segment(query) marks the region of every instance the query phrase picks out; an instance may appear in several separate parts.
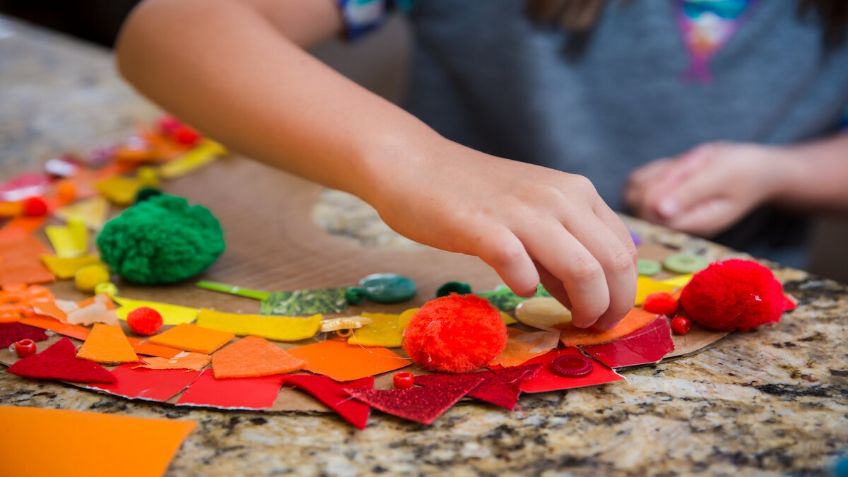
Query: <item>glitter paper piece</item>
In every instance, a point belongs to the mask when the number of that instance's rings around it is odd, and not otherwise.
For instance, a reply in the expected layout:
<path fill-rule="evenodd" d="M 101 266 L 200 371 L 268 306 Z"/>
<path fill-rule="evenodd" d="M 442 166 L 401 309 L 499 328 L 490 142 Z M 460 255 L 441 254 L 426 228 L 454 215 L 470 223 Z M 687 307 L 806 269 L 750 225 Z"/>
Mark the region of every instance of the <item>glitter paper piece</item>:
<path fill-rule="evenodd" d="M 215 379 L 211 369 L 206 369 L 199 377 L 182 395 L 177 401 L 176 405 L 200 406 L 230 409 L 250 409 L 255 410 L 271 408 L 274 404 L 285 377 L 281 375 L 251 378 Z"/>
<path fill-rule="evenodd" d="M 97 256 L 90 255 L 70 258 L 61 257 L 54 255 L 42 255 L 41 259 L 44 264 L 51 273 L 60 279 L 66 279 L 73 278 L 77 271 L 82 268 L 91 265 L 102 263 Z"/>
<path fill-rule="evenodd" d="M 517 329 L 512 328 L 508 330 L 508 339 L 507 344 L 503 352 L 489 364 L 506 367 L 517 366 L 535 357 L 546 353 L 559 345 L 560 335 L 560 331 L 543 331 L 527 332 Z"/>
<path fill-rule="evenodd" d="M 368 377 L 342 384 L 335 381 L 325 376 L 317 375 L 298 374 L 285 376 L 284 385 L 293 386 L 306 392 L 334 411 L 345 420 L 360 430 L 365 428 L 370 414 L 370 406 L 352 398 L 344 389 L 372 389 L 374 384 L 374 377 Z"/>
<path fill-rule="evenodd" d="M 158 344 L 187 351 L 192 351 L 201 353 L 210 354 L 233 339 L 235 335 L 231 333 L 214 330 L 190 324 L 181 324 L 169 329 L 161 334 L 148 338 L 151 343 Z"/>
<path fill-rule="evenodd" d="M 599 361 L 612 368 L 617 368 L 647 364 L 659 362 L 663 357 L 674 350 L 674 346 L 668 321 L 668 319 L 660 317 L 650 324 L 628 335 L 609 343 L 582 347 L 583 351 Z"/>
<path fill-rule="evenodd" d="M 505 312 L 512 312 L 516 307 L 520 303 L 527 299 L 516 294 L 510 289 L 504 285 L 502 285 L 491 291 L 486 291 L 478 292 L 477 295 L 487 299 L 497 308 Z M 541 285 L 538 288 L 535 296 L 551 296 Z"/>
<path fill-rule="evenodd" d="M 106 369 L 96 363 L 76 357 L 77 350 L 68 338 L 63 338 L 45 350 L 37 354 L 21 359 L 8 368 L 8 372 L 19 376 L 37 379 L 60 380 L 74 382 L 90 383 L 94 382 L 103 383 L 110 383 L 115 382 L 115 377 Z"/>
<path fill-rule="evenodd" d="M 116 379 L 116 383 L 106 384 L 92 384 L 90 387 L 127 398 L 148 400 L 162 402 L 171 399 L 196 380 L 201 373 L 197 371 L 169 370 L 156 370 L 139 368 L 132 364 L 124 364 L 113 369 L 112 372 Z"/>
<path fill-rule="evenodd" d="M 341 313 L 348 307 L 345 295 L 346 288 L 328 288 L 326 289 L 313 289 L 273 292 L 260 303 L 260 314 L 267 315 L 299 316 L 320 314 Z"/>
<path fill-rule="evenodd" d="M 3 474 L 9 476 L 101 477 L 119 474 L 150 477 L 164 475 L 173 456 L 182 442 L 195 427 L 196 422 L 171 419 L 152 419 L 99 413 L 12 406 L 0 406 L 0 444 Z"/>
<path fill-rule="evenodd" d="M 54 281 L 55 277 L 42 263 L 40 257 L 50 252 L 37 238 L 27 235 L 20 236 L 4 237 L 0 238 L 0 286 L 25 284 L 48 283 Z"/>
<path fill-rule="evenodd" d="M 438 385 L 400 389 L 381 390 L 348 388 L 345 389 L 351 396 L 371 406 L 384 412 L 404 419 L 429 425 L 461 399 L 485 380 L 484 376 L 466 375 L 454 375 L 451 380 L 446 380 Z"/>
<path fill-rule="evenodd" d="M 385 348 L 370 347 L 368 348 L 355 345 L 350 345 L 341 341 L 330 340 L 295 348 L 289 350 L 290 354 L 307 362 L 304 370 L 327 376 L 337 381 L 350 381 L 387 372 L 409 366 L 411 361 Z"/>
<path fill-rule="evenodd" d="M 233 333 L 237 335 L 250 335 L 262 337 L 277 341 L 297 341 L 313 337 L 318 331 L 321 325 L 322 315 L 315 315 L 307 317 L 270 316 L 229 313 L 224 313 L 205 309 L 200 311 L 196 325 L 211 329 Z"/>
<path fill-rule="evenodd" d="M 61 335 L 71 337 L 80 340 L 85 340 L 89 334 L 89 329 L 85 327 L 61 322 L 49 317 L 34 316 L 21 319 L 20 323 L 51 331 Z"/>
<path fill-rule="evenodd" d="M 205 354 L 181 351 L 169 358 L 163 357 L 148 357 L 142 358 L 143 363 L 137 367 L 149 369 L 169 370 L 184 369 L 199 371 L 211 362 L 211 356 Z"/>
<path fill-rule="evenodd" d="M 633 308 L 617 325 L 610 329 L 603 332 L 597 332 L 590 329 L 583 329 L 577 328 L 572 325 L 564 326 L 561 332 L 561 342 L 566 346 L 590 345 L 599 344 L 610 342 L 627 335 L 650 324 L 656 319 L 657 315 L 653 313 L 646 312 L 640 308 Z"/>
<path fill-rule="evenodd" d="M 117 311 L 119 319 L 126 320 L 129 313 L 140 307 L 149 307 L 159 312 L 163 318 L 163 325 L 176 325 L 194 322 L 197 317 L 199 310 L 197 309 L 183 306 L 157 302 L 128 299 L 129 298 L 114 296 L 113 300 L 122 306 Z"/>
<path fill-rule="evenodd" d="M 81 220 L 90 228 L 94 230 L 98 230 L 102 228 L 106 218 L 108 210 L 108 203 L 103 197 L 98 196 L 88 199 L 57 209 L 53 215 L 66 221 L 75 218 Z"/>
<path fill-rule="evenodd" d="M 481 372 L 462 374 L 444 374 L 420 375 L 415 377 L 415 384 L 423 386 L 439 386 L 456 379 L 462 379 L 466 376 L 476 376 L 484 379 L 478 386 L 468 393 L 468 396 L 506 409 L 513 410 L 521 393 L 520 387 L 521 383 L 534 377 L 542 367 L 541 363 L 522 366 L 503 368 L 498 368 Z"/>
<path fill-rule="evenodd" d="M 525 364 L 542 364 L 542 367 L 534 377 L 523 382 L 520 387 L 523 392 L 530 393 L 536 393 L 562 390 L 576 388 L 594 386 L 623 380 L 624 378 L 612 370 L 598 363 L 594 363 L 591 373 L 578 377 L 563 377 L 553 372 L 550 366 L 552 361 L 561 356 L 584 356 L 575 348 L 566 348 L 552 351 L 542 356 L 530 360 Z"/>
<path fill-rule="evenodd" d="M 125 363 L 138 361 L 138 358 L 120 326 L 109 325 L 97 323 L 92 329 L 77 355 L 80 358 L 102 363 Z"/>
<path fill-rule="evenodd" d="M 361 315 L 371 320 L 371 323 L 361 328 L 354 331 L 353 335 L 348 339 L 348 343 L 354 345 L 393 347 L 400 347 L 403 339 L 403 329 L 399 323 L 400 315 L 396 314 L 374 313 L 370 313 L 366 312 Z"/>
<path fill-rule="evenodd" d="M 248 336 L 222 349 L 213 355 L 212 364 L 214 375 L 218 379 L 229 378 L 257 377 L 289 373 L 303 368 L 306 362 L 293 356 L 284 350 L 262 338 L 253 336 Z"/>
<path fill-rule="evenodd" d="M 47 336 L 43 329 L 15 322 L 16 323 L 0 323 L 0 349 L 7 348 L 14 343 L 23 339 L 31 339 L 37 342 L 46 340 Z"/>
<path fill-rule="evenodd" d="M 639 276 L 637 279 L 637 290 L 635 300 L 635 305 L 639 306 L 643 304 L 646 297 L 651 294 L 661 292 L 672 293 L 677 287 L 646 276 Z"/>

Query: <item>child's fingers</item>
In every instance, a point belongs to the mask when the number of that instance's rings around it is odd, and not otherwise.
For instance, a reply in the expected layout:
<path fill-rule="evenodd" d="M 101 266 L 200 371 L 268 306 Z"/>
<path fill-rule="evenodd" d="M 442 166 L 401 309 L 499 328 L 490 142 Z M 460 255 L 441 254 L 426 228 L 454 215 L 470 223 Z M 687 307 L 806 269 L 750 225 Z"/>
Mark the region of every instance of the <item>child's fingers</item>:
<path fill-rule="evenodd" d="M 557 278 L 541 265 L 537 263 L 537 270 L 539 274 L 541 283 L 550 294 L 551 296 L 555 298 L 561 303 L 571 310 L 572 306 L 571 302 L 568 296 L 567 292 L 563 286 L 562 281 Z"/>
<path fill-rule="evenodd" d="M 610 295 L 603 268 L 591 253 L 558 222 L 540 222 L 519 232 L 519 237 L 535 260 L 546 269 L 563 284 L 572 306 L 572 321 L 575 326 L 583 328 L 592 326 L 609 307 Z"/>
<path fill-rule="evenodd" d="M 498 226 L 483 226 L 478 230 L 482 231 L 478 249 L 468 252 L 478 256 L 496 271 L 506 285 L 516 293 L 522 296 L 532 296 L 536 291 L 539 281 L 539 276 L 535 265 L 521 241 L 508 229 Z"/>
<path fill-rule="evenodd" d="M 711 236 L 719 232 L 725 227 L 736 220 L 738 212 L 734 213 L 733 207 L 729 199 L 717 198 L 719 199 L 709 199 L 691 208 L 670 222 L 669 225 L 675 229 L 702 236 Z"/>
<path fill-rule="evenodd" d="M 684 179 L 673 188 L 667 191 L 662 201 L 669 201 L 675 203 L 674 207 L 678 212 L 667 217 L 671 220 L 676 214 L 681 214 L 713 198 L 723 195 L 728 184 L 727 178 L 721 169 L 722 164 L 716 162 L 712 168 L 705 168 L 697 174 L 690 175 Z"/>

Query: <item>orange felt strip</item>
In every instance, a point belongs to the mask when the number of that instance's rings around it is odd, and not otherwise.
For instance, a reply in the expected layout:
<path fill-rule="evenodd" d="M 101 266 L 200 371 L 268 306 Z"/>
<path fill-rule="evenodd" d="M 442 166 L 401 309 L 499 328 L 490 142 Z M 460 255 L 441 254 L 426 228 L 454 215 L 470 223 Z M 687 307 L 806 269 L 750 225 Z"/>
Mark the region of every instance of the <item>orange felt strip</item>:
<path fill-rule="evenodd" d="M 77 354 L 78 358 L 86 359 L 100 363 L 118 363 L 137 362 L 138 358 L 120 326 L 110 325 L 100 323 L 96 323 Z"/>
<path fill-rule="evenodd" d="M 302 369 L 307 364 L 303 360 L 295 357 L 261 337 L 248 336 L 224 348 L 212 356 L 212 365 L 215 378 L 232 378 L 257 377 L 288 373 Z"/>
<path fill-rule="evenodd" d="M 4 475 L 27 476 L 97 477 L 117 475 L 160 476 L 165 473 L 171 460 L 183 441 L 196 426 L 196 422 L 167 419 L 154 419 L 97 413 L 12 406 L 0 406 L 0 466 Z"/>
<path fill-rule="evenodd" d="M 288 350 L 290 354 L 306 362 L 304 369 L 314 373 L 327 376 L 337 381 L 349 381 L 365 377 L 372 376 L 408 366 L 412 361 L 385 348 L 375 347 L 365 347 L 357 345 L 350 345 L 343 341 L 328 340 L 323 342 L 308 345 Z"/>
<path fill-rule="evenodd" d="M 127 337 L 128 340 L 136 353 L 148 356 L 153 356 L 165 358 L 171 358 L 180 353 L 182 351 L 178 349 L 149 342 L 148 340 L 131 337 Z"/>
<path fill-rule="evenodd" d="M 561 336 L 561 342 L 566 346 L 591 345 L 609 342 L 625 336 L 650 324 L 657 318 L 657 314 L 647 312 L 639 308 L 633 308 L 615 327 L 603 332 L 596 332 L 590 329 L 583 329 L 577 328 L 570 324 L 562 329 Z"/>
<path fill-rule="evenodd" d="M 40 316 L 34 316 L 32 317 L 26 317 L 20 320 L 21 323 L 40 328 L 54 331 L 55 333 L 81 340 L 85 340 L 89 334 L 89 329 L 83 326 L 59 322 L 53 318 Z"/>
<path fill-rule="evenodd" d="M 231 333 L 214 330 L 190 324 L 181 324 L 171 328 L 164 332 L 149 339 L 149 342 L 188 351 L 210 354 L 233 339 L 235 335 Z"/>

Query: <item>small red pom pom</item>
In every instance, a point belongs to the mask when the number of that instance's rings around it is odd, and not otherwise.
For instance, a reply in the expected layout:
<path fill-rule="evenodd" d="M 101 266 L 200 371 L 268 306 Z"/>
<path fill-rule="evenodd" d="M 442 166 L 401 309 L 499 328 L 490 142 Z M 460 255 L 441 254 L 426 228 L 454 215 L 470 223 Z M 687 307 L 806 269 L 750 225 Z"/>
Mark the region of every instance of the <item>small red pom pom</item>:
<path fill-rule="evenodd" d="M 674 334 L 682 336 L 687 334 L 691 329 L 691 322 L 689 318 L 682 316 L 675 316 L 671 321 L 670 326 Z"/>
<path fill-rule="evenodd" d="M 643 309 L 651 313 L 672 316 L 677 311 L 678 303 L 674 296 L 669 293 L 663 292 L 648 294 L 643 303 Z"/>
<path fill-rule="evenodd" d="M 48 206 L 46 202 L 42 197 L 34 196 L 24 200 L 22 204 L 22 211 L 25 216 L 34 217 L 38 217 L 46 215 L 48 212 Z"/>
<path fill-rule="evenodd" d="M 176 142 L 183 145 L 189 146 L 193 146 L 201 139 L 201 135 L 197 131 L 192 128 L 188 126 L 183 125 L 177 129 L 173 132 L 173 137 Z"/>
<path fill-rule="evenodd" d="M 403 348 L 416 364 L 428 370 L 458 373 L 472 371 L 487 364 L 502 352 L 506 345 L 507 336 L 506 327 L 501 318 L 499 311 L 486 300 L 474 295 L 464 295 L 452 294 L 428 302 L 414 315 L 404 333 Z"/>
<path fill-rule="evenodd" d="M 128 314 L 127 319 L 127 323 L 132 332 L 138 335 L 147 336 L 153 335 L 160 330 L 163 325 L 163 320 L 161 314 L 155 309 L 148 307 L 139 307 Z"/>
<path fill-rule="evenodd" d="M 722 331 L 748 331 L 764 324 L 778 322 L 784 309 L 784 297 L 781 285 L 769 269 L 753 261 L 738 259 L 733 259 L 714 263 L 704 270 L 696 274 L 682 292 L 680 300 L 680 305 L 691 320 L 705 328 Z"/>

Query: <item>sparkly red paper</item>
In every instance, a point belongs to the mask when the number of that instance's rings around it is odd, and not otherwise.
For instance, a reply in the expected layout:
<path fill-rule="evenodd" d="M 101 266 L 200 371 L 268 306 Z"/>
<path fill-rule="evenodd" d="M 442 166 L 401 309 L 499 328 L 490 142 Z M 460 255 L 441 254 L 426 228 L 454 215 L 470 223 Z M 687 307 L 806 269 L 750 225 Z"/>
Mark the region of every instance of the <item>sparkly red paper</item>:
<path fill-rule="evenodd" d="M 472 390 L 486 379 L 481 376 L 467 374 L 456 375 L 451 379 L 437 385 L 425 387 L 416 387 L 408 389 L 398 389 L 384 390 L 344 388 L 350 395 L 374 408 L 395 416 L 412 421 L 429 425 Z"/>
<path fill-rule="evenodd" d="M 13 374 L 34 379 L 47 379 L 86 383 L 110 383 L 115 382 L 116 378 L 110 371 L 98 364 L 84 359 L 76 358 L 77 350 L 68 338 L 63 338 L 42 352 L 20 360 L 9 367 L 8 371 Z"/>
<path fill-rule="evenodd" d="M 515 408 L 521 393 L 520 387 L 521 383 L 535 376 L 541 368 L 542 364 L 532 364 L 513 367 L 497 368 L 477 373 L 469 373 L 470 376 L 484 377 L 483 381 L 466 396 L 511 410 Z M 466 375 L 435 374 L 433 375 L 420 375 L 415 377 L 415 384 L 422 386 L 438 386 Z"/>
<path fill-rule="evenodd" d="M 616 368 L 641 365 L 659 362 L 663 357 L 674 350 L 674 344 L 667 319 L 662 317 L 645 327 L 615 341 L 608 343 L 581 347 L 583 351 L 609 367 Z"/>
<path fill-rule="evenodd" d="M 340 383 L 322 375 L 303 374 L 285 375 L 284 384 L 293 386 L 306 392 L 334 411 L 345 420 L 359 429 L 365 429 L 370 413 L 370 406 L 352 398 L 344 389 L 372 389 L 374 384 L 374 377 L 368 377 L 344 383 L 344 388 Z"/>
<path fill-rule="evenodd" d="M 180 370 L 154 370 L 137 367 L 138 363 L 129 363 L 113 368 L 112 372 L 116 379 L 116 383 L 106 384 L 92 384 L 91 387 L 113 394 L 132 399 L 141 399 L 155 401 L 167 401 L 179 393 L 197 379 L 201 372 L 196 371 Z"/>
<path fill-rule="evenodd" d="M 546 354 L 530 360 L 526 364 L 543 364 L 535 376 L 523 382 L 520 387 L 523 392 L 534 393 L 554 391 L 599 385 L 619 381 L 625 378 L 600 363 L 595 363 L 592 372 L 587 375 L 578 377 L 565 377 L 555 374 L 550 367 L 550 363 L 559 356 L 572 355 L 581 355 L 580 351 L 575 348 L 565 348 L 552 351 Z"/>
<path fill-rule="evenodd" d="M 176 405 L 199 406 L 230 409 L 266 409 L 272 407 L 282 385 L 285 376 L 278 375 L 255 378 L 216 379 L 211 369 L 205 369 L 198 378 L 182 395 L 177 401 Z"/>
<path fill-rule="evenodd" d="M 46 340 L 47 336 L 44 330 L 31 326 L 15 322 L 10 323 L 0 323 L 0 349 L 9 347 L 12 344 L 22 339 L 31 339 L 37 342 Z"/>

